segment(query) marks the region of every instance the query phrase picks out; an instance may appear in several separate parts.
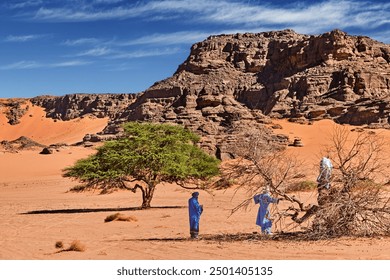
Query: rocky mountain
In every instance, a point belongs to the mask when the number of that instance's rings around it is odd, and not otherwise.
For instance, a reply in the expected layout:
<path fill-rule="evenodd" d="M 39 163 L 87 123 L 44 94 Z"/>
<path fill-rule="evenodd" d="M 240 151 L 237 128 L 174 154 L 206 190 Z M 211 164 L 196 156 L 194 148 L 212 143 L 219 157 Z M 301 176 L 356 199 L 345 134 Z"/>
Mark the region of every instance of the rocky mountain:
<path fill-rule="evenodd" d="M 46 107 L 48 117 L 66 120 L 88 113 L 94 114 L 99 117 L 110 116 L 110 123 L 101 134 L 117 134 L 121 132 L 120 123 L 134 120 L 178 123 L 190 128 L 202 135 L 202 146 L 222 157 L 228 155 L 227 144 L 235 141 L 236 135 L 240 129 L 251 128 L 266 129 L 264 124 L 270 122 L 270 118 L 287 118 L 293 121 L 305 122 L 328 118 L 340 123 L 347 123 L 355 125 L 369 125 L 373 127 L 390 127 L 390 46 L 363 36 L 351 36 L 340 30 L 336 30 L 316 36 L 298 34 L 291 30 L 285 30 L 251 34 L 240 34 L 211 36 L 204 41 L 194 44 L 188 57 L 178 68 L 172 77 L 156 83 L 144 92 L 136 94 L 86 95 L 80 94 L 61 97 L 40 97 L 32 99 L 33 104 Z M 285 138 L 272 136 L 274 140 L 284 142 Z"/>
<path fill-rule="evenodd" d="M 181 91 L 181 99 L 191 102 L 191 97 L 196 96 L 196 108 L 201 109 L 203 116 L 206 108 L 213 107 L 215 112 L 221 109 L 219 99 L 229 99 L 244 106 L 247 112 L 259 111 L 270 117 L 303 119 L 310 120 L 324 118 L 331 118 L 338 122 L 359 125 L 376 123 L 388 126 L 388 103 L 390 95 L 390 46 L 372 40 L 366 37 L 356 37 L 337 30 L 317 36 L 300 35 L 290 30 L 283 31 L 254 34 L 243 34 L 212 36 L 205 41 L 194 45 L 188 58 L 178 69 L 174 76 L 151 87 L 144 95 L 152 95 L 156 92 L 166 92 Z M 223 116 L 223 112 L 219 111 L 216 115 Z"/>

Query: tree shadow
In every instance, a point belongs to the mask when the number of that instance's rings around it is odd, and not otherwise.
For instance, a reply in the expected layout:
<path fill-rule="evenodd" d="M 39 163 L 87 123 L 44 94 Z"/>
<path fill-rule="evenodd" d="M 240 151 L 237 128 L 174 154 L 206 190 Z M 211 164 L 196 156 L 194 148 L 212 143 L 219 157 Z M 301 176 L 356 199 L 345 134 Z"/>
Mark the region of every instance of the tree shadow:
<path fill-rule="evenodd" d="M 191 241 L 192 239 L 188 237 L 189 238 L 183 237 L 178 237 L 176 238 L 149 238 L 131 239 L 124 239 L 121 241 L 149 241 L 166 242 L 183 241 Z"/>
<path fill-rule="evenodd" d="M 169 242 L 173 242 L 196 241 L 219 242 L 232 242 L 253 241 L 276 240 L 307 240 L 303 237 L 305 236 L 303 232 L 286 233 L 284 232 L 271 235 L 267 235 L 261 234 L 257 232 L 250 233 L 245 233 L 223 234 L 210 234 L 202 235 L 197 239 L 181 237 L 173 238 L 153 238 L 131 239 L 125 239 L 122 241 L 146 241 Z"/>
<path fill-rule="evenodd" d="M 45 214 L 70 214 L 81 213 L 102 212 L 110 212 L 114 211 L 118 212 L 123 211 L 136 211 L 141 210 L 145 211 L 155 209 L 175 209 L 186 208 L 186 206 L 156 206 L 154 207 L 146 208 L 138 207 L 120 208 L 122 207 L 112 208 L 84 208 L 68 209 L 64 209 L 42 210 L 37 210 L 25 212 L 20 214 L 24 215 Z"/>
<path fill-rule="evenodd" d="M 298 231 L 294 232 L 281 232 L 275 233 L 271 235 L 262 234 L 258 232 L 246 233 L 217 234 L 209 234 L 201 235 L 196 239 L 188 237 L 180 237 L 172 238 L 174 237 L 158 238 L 154 237 L 148 238 L 123 239 L 120 241 L 127 241 L 152 242 L 150 241 L 159 242 L 198 242 L 203 241 L 209 243 L 215 242 L 220 243 L 246 242 L 269 241 L 299 242 L 310 242 L 317 241 L 328 242 L 336 240 L 342 236 L 322 236 L 314 235 L 309 231 Z"/>

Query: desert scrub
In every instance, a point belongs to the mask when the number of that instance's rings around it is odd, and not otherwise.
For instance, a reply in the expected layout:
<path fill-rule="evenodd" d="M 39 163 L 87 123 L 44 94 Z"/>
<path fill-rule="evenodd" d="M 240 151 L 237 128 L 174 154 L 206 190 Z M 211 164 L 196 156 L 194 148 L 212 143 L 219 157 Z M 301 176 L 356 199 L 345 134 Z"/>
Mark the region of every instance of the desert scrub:
<path fill-rule="evenodd" d="M 86 246 L 83 244 L 78 240 L 74 240 L 70 245 L 65 251 L 73 251 L 84 252 L 86 250 Z"/>
<path fill-rule="evenodd" d="M 286 188 L 286 192 L 292 192 L 307 191 L 311 191 L 316 189 L 317 185 L 317 183 L 313 181 L 307 180 L 299 182 L 298 182 L 294 184 L 290 185 Z"/>
<path fill-rule="evenodd" d="M 70 251 L 84 252 L 86 250 L 86 246 L 83 244 L 78 240 L 73 240 L 75 241 L 72 241 L 68 248 L 64 248 L 64 243 L 61 241 L 57 241 L 55 244 L 55 248 L 60 249 L 62 249 L 56 252 L 58 253 Z"/>
<path fill-rule="evenodd" d="M 64 245 L 62 241 L 57 241 L 55 244 L 55 248 L 60 249 L 61 249 L 65 246 Z"/>
<path fill-rule="evenodd" d="M 136 217 L 132 216 L 126 216 L 122 214 L 118 213 L 116 213 L 111 215 L 110 215 L 105 218 L 104 222 L 119 221 L 126 221 L 133 222 L 138 221 Z"/>

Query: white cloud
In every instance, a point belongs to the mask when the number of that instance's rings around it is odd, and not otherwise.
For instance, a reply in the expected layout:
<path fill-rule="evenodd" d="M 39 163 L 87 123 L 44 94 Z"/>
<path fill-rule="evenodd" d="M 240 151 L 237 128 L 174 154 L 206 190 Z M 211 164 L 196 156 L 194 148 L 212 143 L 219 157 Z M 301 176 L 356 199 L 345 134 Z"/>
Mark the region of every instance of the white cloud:
<path fill-rule="evenodd" d="M 64 45 L 73 46 L 86 45 L 97 44 L 102 42 L 99 39 L 95 38 L 78 38 L 80 39 L 71 40 L 67 40 L 63 42 Z"/>
<path fill-rule="evenodd" d="M 45 35 L 39 35 L 34 34 L 30 35 L 17 35 L 19 36 L 11 35 L 7 36 L 4 41 L 9 42 L 25 42 L 35 40 L 47 36 Z"/>
<path fill-rule="evenodd" d="M 34 61 L 21 61 L 6 65 L 2 66 L 0 66 L 0 70 L 20 70 L 27 69 L 48 68 L 59 68 L 68 67 L 81 66 L 89 64 L 93 63 L 92 62 L 79 60 L 73 60 L 69 61 L 60 62 L 52 63 L 42 63 Z"/>
<path fill-rule="evenodd" d="M 100 4 L 104 3 L 102 4 L 113 4 L 125 1 L 123 0 L 94 0 L 94 3 Z"/>
<path fill-rule="evenodd" d="M 87 5 L 83 2 L 80 2 L 79 5 L 65 5 L 56 8 L 40 7 L 34 17 L 37 20 L 64 21 L 91 21 L 113 19 L 118 19 L 144 17 L 157 16 L 160 20 L 164 19 L 163 15 L 167 15 L 169 19 L 172 17 L 172 13 L 185 14 L 188 12 L 197 13 L 201 13 L 208 9 L 215 9 L 214 5 L 218 4 L 219 1 L 208 0 L 189 1 L 191 0 L 162 0 L 164 1 L 135 2 L 128 3 L 108 9 L 107 8 L 101 9 L 101 7 L 93 5 Z M 112 3 L 117 1 L 106 0 L 106 3 L 110 2 Z M 95 4 L 98 2 L 95 0 Z"/>
<path fill-rule="evenodd" d="M 111 50 L 106 47 L 97 47 L 78 54 L 77 56 L 94 56 L 98 57 L 99 56 L 103 56 L 108 54 L 112 52 Z"/>
<path fill-rule="evenodd" d="M 42 65 L 34 61 L 20 61 L 18 62 L 3 66 L 0 67 L 1 70 L 6 70 L 23 69 L 29 69 L 40 68 Z"/>
<path fill-rule="evenodd" d="M 126 52 L 122 52 L 112 56 L 109 58 L 116 59 L 128 59 L 139 58 L 156 56 L 171 55 L 180 52 L 180 48 L 164 48 L 166 49 L 162 49 L 142 50 L 132 51 Z"/>
<path fill-rule="evenodd" d="M 41 7 L 36 13 L 34 17 L 37 20 L 44 20 L 64 22 L 93 21 L 113 19 L 133 18 L 139 16 L 139 13 L 135 10 L 119 7 L 111 9 L 98 10 L 93 8 L 89 9 L 85 9 L 75 10 L 72 8 L 47 8 Z"/>
<path fill-rule="evenodd" d="M 11 9 L 22 9 L 24 8 L 38 6 L 42 4 L 44 2 L 41 0 L 33 0 L 29 1 L 21 1 L 18 3 L 14 3 L 10 4 L 9 3 L 7 7 Z"/>
<path fill-rule="evenodd" d="M 49 68 L 58 68 L 67 67 L 82 66 L 87 65 L 93 63 L 89 61 L 76 60 L 73 60 L 69 61 L 61 62 L 49 64 L 45 65 Z"/>
<path fill-rule="evenodd" d="M 63 2 L 59 5 L 49 5 L 50 1 L 44 2 L 48 5 L 41 6 L 35 13 L 35 20 L 62 21 L 91 21 L 139 18 L 149 21 L 168 21 L 172 19 L 189 23 L 193 26 L 199 25 L 204 31 L 186 31 L 163 34 L 157 33 L 131 40 L 111 41 L 94 38 L 85 38 L 63 41 L 64 45 L 73 46 L 90 45 L 95 48 L 79 55 L 103 56 L 108 49 L 103 46 L 165 45 L 183 44 L 193 43 L 203 40 L 211 34 L 228 33 L 219 31 L 217 26 L 223 26 L 228 30 L 236 30 L 242 32 L 260 31 L 290 28 L 300 33 L 311 34 L 317 34 L 337 28 L 342 29 L 356 29 L 365 30 L 366 35 L 371 36 L 371 30 L 385 26 L 390 23 L 390 3 L 379 3 L 372 0 L 333 0 L 297 2 L 281 5 L 276 2 L 265 4 L 260 1 L 210 0 L 166 0 L 156 1 L 90 0 L 91 1 L 75 0 L 67 2 Z M 20 42 L 37 39 L 36 35 L 28 35 L 24 36 L 9 36 L 6 41 Z M 29 4 L 42 3 L 42 0 L 30 1 Z M 105 4 L 103 9 L 101 4 Z"/>
<path fill-rule="evenodd" d="M 146 20 L 169 20 L 173 18 L 203 24 L 219 24 L 229 26 L 241 26 L 247 28 L 253 28 L 259 25 L 269 27 L 268 29 L 279 29 L 293 26 L 300 30 L 306 30 L 312 28 L 311 33 L 337 28 L 342 28 L 354 27 L 368 30 L 388 23 L 390 16 L 390 3 L 376 3 L 372 0 L 363 1 L 351 0 L 328 0 L 316 2 L 311 1 L 303 2 L 292 2 L 288 5 L 268 4 L 258 1 L 210 0 L 177 0 L 143 1 L 96 0 L 87 6 L 84 1 L 78 2 L 73 2 L 73 5 L 65 5 L 56 8 L 42 7 L 35 14 L 35 20 L 66 21 L 87 21 L 110 20 L 133 18 L 142 18 Z M 102 8 L 96 3 L 123 3 L 116 5 L 111 8 Z"/>
<path fill-rule="evenodd" d="M 209 33 L 201 32 L 193 31 L 195 32 L 188 31 L 190 32 L 178 32 L 163 34 L 154 34 L 146 36 L 136 39 L 125 42 L 119 42 L 118 45 L 123 45 L 125 46 L 149 44 L 169 45 L 185 43 L 192 43 L 206 39 L 210 35 Z"/>
<path fill-rule="evenodd" d="M 298 3 L 292 3 L 287 7 L 281 7 L 265 5 L 249 5 L 237 3 L 233 3 L 221 5 L 218 10 L 213 13 L 204 13 L 198 20 L 223 24 L 238 25 L 252 27 L 260 24 L 264 26 L 270 26 L 272 30 L 276 26 L 284 28 L 293 26 L 299 31 L 304 29 L 313 32 L 317 32 L 331 29 L 336 27 L 341 28 L 353 27 L 362 28 L 370 28 L 384 24 L 384 19 L 390 18 L 389 4 L 376 5 L 371 6 L 366 2 L 347 0 L 330 0 L 317 3 L 302 5 Z"/>

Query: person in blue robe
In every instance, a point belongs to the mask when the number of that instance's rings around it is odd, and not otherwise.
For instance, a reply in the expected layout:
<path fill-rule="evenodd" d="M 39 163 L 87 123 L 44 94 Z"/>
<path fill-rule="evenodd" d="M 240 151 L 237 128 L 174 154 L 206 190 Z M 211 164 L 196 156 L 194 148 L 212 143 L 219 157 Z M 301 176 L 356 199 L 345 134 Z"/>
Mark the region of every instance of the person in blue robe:
<path fill-rule="evenodd" d="M 254 200 L 255 204 L 260 204 L 259 207 L 256 221 L 256 225 L 260 226 L 261 228 L 261 232 L 264 234 L 272 234 L 271 230 L 272 226 L 272 222 L 270 219 L 269 204 L 274 203 L 278 203 L 280 199 L 274 198 L 270 196 L 268 188 L 265 188 L 265 189 L 262 194 L 258 194 L 254 196 Z"/>
<path fill-rule="evenodd" d="M 200 217 L 203 211 L 203 206 L 199 204 L 198 200 L 199 194 L 199 192 L 194 192 L 188 202 L 189 216 L 190 228 L 190 232 L 191 238 L 198 238 L 199 230 L 199 225 Z"/>

